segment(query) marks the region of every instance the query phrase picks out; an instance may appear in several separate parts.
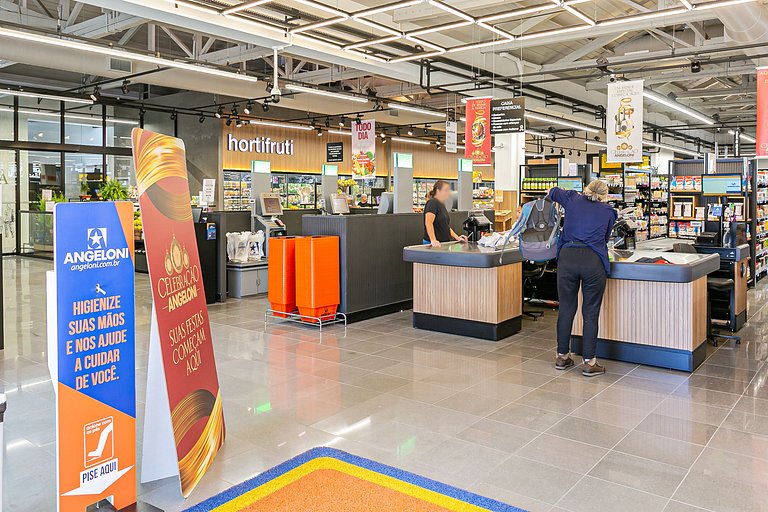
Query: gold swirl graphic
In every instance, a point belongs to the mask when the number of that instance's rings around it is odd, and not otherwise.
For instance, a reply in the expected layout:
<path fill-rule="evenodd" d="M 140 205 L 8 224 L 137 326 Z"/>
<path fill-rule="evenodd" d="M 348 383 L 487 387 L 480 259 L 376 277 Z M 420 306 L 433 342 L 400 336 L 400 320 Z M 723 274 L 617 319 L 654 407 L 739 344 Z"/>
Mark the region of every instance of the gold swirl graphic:
<path fill-rule="evenodd" d="M 223 444 L 225 435 L 224 421 L 221 394 L 217 392 L 216 398 L 209 390 L 199 389 L 187 395 L 174 407 L 171 416 L 175 439 L 177 447 L 186 434 L 199 420 L 207 417 L 208 420 L 200 436 L 189 451 L 179 460 L 179 468 L 182 492 L 184 498 L 188 496 L 205 473 L 212 462 L 215 455 Z"/>

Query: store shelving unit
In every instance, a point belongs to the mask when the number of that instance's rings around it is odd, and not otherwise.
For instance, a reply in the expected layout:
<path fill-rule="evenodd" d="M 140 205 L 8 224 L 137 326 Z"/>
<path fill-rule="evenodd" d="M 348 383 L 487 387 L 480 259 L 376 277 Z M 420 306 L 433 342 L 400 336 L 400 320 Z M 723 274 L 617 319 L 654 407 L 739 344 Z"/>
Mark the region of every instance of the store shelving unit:
<path fill-rule="evenodd" d="M 223 208 L 226 211 L 249 211 L 251 208 L 251 176 L 250 171 L 223 171 L 223 195 L 224 193 Z"/>
<path fill-rule="evenodd" d="M 438 178 L 413 178 L 413 206 L 416 208 L 423 208 L 426 203 L 426 195 L 433 187 Z M 457 190 L 457 180 L 442 179 L 451 185 L 452 190 Z"/>
<path fill-rule="evenodd" d="M 489 210 L 494 208 L 494 197 L 495 193 L 494 186 L 494 181 L 482 180 L 483 181 L 473 183 L 473 208 L 478 209 Z"/>
<path fill-rule="evenodd" d="M 754 233 L 755 241 L 755 276 L 758 281 L 768 274 L 768 170 L 759 168 L 760 163 L 755 163 L 756 184 L 755 189 L 755 229 Z"/>
<path fill-rule="evenodd" d="M 312 174 L 271 173 L 271 188 L 273 193 L 279 193 L 282 205 L 284 209 L 316 209 L 322 196 L 321 176 Z"/>

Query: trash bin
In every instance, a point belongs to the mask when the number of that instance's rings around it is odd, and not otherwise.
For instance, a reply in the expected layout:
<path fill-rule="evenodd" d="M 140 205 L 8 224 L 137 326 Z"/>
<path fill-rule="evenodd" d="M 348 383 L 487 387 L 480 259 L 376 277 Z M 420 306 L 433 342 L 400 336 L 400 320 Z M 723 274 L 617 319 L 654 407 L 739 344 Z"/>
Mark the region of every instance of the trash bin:
<path fill-rule="evenodd" d="M 284 313 L 293 313 L 296 309 L 296 270 L 295 243 L 298 237 L 269 237 L 268 242 L 268 300 L 273 311 Z M 273 313 L 276 317 L 286 318 L 285 314 Z"/>
<path fill-rule="evenodd" d="M 295 302 L 301 316 L 318 318 L 325 320 L 334 319 L 340 302 L 339 236 L 311 236 L 298 238 L 295 242 L 295 256 L 296 266 L 295 271 L 296 293 Z M 302 319 L 313 323 L 317 321 L 310 318 Z"/>

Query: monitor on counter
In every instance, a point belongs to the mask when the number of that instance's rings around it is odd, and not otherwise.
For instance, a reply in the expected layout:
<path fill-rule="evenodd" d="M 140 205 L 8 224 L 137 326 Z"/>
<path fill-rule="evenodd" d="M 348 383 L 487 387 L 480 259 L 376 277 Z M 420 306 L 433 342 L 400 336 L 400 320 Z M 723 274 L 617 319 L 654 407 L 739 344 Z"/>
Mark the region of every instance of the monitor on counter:
<path fill-rule="evenodd" d="M 369 198 L 369 202 L 374 205 L 379 204 L 379 201 L 382 194 L 386 189 L 382 187 L 381 188 L 377 187 L 372 187 L 370 191 Z"/>
<path fill-rule="evenodd" d="M 192 207 L 192 215 L 193 223 L 198 223 L 201 221 L 203 209 L 202 207 Z"/>
<path fill-rule="evenodd" d="M 717 196 L 740 195 L 743 193 L 742 184 L 742 178 L 740 174 L 724 174 L 720 175 L 702 175 L 702 193 L 706 196 Z"/>
<path fill-rule="evenodd" d="M 334 214 L 350 214 L 349 203 L 348 198 L 346 194 L 331 194 L 331 212 Z"/>
<path fill-rule="evenodd" d="M 260 193 L 258 200 L 258 204 L 260 207 L 260 215 L 265 217 L 272 216 L 278 216 L 283 214 L 279 193 Z"/>
<path fill-rule="evenodd" d="M 583 182 L 581 177 L 557 177 L 557 186 L 562 189 L 567 190 L 575 190 L 578 192 L 583 192 Z"/>
<path fill-rule="evenodd" d="M 393 213 L 394 209 L 394 192 L 381 192 L 378 210 L 377 214 L 389 214 Z"/>

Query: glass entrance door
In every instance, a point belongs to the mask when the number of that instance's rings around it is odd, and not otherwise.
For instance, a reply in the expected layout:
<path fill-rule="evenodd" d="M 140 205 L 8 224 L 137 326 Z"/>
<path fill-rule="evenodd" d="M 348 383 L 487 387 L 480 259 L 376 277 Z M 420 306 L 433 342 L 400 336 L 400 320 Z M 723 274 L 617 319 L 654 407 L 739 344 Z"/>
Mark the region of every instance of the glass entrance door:
<path fill-rule="evenodd" d="M 17 245 L 16 229 L 17 225 L 16 221 L 17 217 L 18 206 L 16 202 L 16 187 L 18 174 L 17 165 L 17 151 L 13 150 L 0 150 L 0 231 L 2 234 L 2 253 L 12 253 L 16 251 Z"/>

